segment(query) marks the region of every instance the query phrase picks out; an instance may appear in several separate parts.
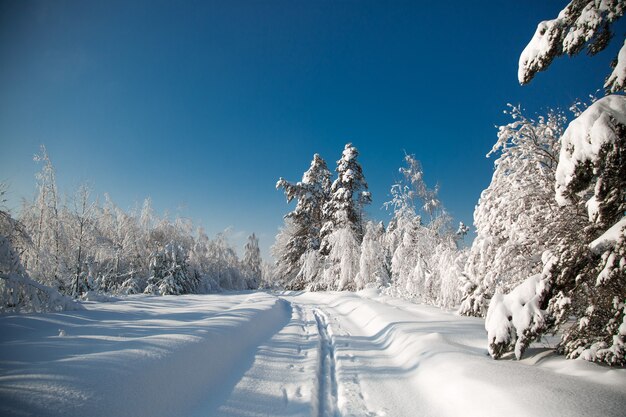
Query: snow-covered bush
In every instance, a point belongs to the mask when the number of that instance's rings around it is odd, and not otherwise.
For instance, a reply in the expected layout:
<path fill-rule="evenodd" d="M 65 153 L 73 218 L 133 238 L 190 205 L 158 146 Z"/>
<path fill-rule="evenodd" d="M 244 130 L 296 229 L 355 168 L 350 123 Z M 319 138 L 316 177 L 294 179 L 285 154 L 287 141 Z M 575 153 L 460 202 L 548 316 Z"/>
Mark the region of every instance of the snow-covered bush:
<path fill-rule="evenodd" d="M 546 313 L 540 308 L 548 296 L 549 286 L 540 273 L 527 279 L 507 294 L 503 294 L 498 291 L 494 294 L 489 305 L 485 321 L 485 325 L 488 335 L 488 351 L 493 358 L 497 359 L 509 351 L 514 351 L 516 358 L 520 360 L 524 352 L 531 342 L 535 340 L 537 336 L 546 330 Z"/>

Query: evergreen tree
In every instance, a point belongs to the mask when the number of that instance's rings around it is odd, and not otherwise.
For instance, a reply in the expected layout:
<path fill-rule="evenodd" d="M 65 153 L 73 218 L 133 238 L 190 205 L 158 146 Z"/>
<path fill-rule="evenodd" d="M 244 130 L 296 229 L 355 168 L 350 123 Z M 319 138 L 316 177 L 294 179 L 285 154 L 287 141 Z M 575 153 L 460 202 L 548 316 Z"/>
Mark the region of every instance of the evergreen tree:
<path fill-rule="evenodd" d="M 364 205 L 371 203 L 371 194 L 368 190 L 368 186 L 357 158 L 359 154 L 357 149 L 350 143 L 346 144 L 342 153 L 342 158 L 337 161 L 337 177 L 330 187 L 330 198 L 323 207 L 324 224 L 321 231 L 322 240 L 321 249 L 323 254 L 329 253 L 331 247 L 327 238 L 331 233 L 346 226 L 353 231 L 356 241 L 361 243 L 364 232 Z"/>
<path fill-rule="evenodd" d="M 573 0 L 560 12 L 557 18 L 539 23 L 533 37 L 521 54 L 519 62 L 518 79 L 521 84 L 527 84 L 532 80 L 536 73 L 547 69 L 555 58 L 566 54 L 570 56 L 578 54 L 586 47 L 588 54 L 593 55 L 605 49 L 612 37 L 611 25 L 625 13 L 626 6 L 623 0 Z M 614 71 L 607 79 L 605 86 L 608 92 L 623 91 L 626 68 L 626 51 L 623 47 L 613 64 Z"/>
<path fill-rule="evenodd" d="M 371 203 L 371 196 L 361 166 L 357 160 L 358 150 L 348 142 L 344 148 L 341 159 L 337 161 L 337 176 L 330 189 L 330 198 L 323 207 L 324 224 L 321 230 L 321 243 L 320 250 L 321 254 L 327 257 L 325 263 L 324 280 L 328 288 L 351 289 L 355 287 L 354 280 L 358 271 L 358 267 L 360 247 L 364 233 L 364 205 Z"/>
<path fill-rule="evenodd" d="M 280 177 L 276 187 L 284 189 L 287 201 L 297 200 L 297 204 L 294 210 L 285 216 L 285 225 L 276 241 L 273 250 L 277 264 L 278 279 L 282 280 L 288 289 L 299 290 L 304 289 L 302 280 L 297 277 L 303 262 L 303 255 L 308 251 L 317 251 L 320 246 L 320 230 L 322 226 L 322 209 L 329 199 L 331 174 L 325 162 L 319 155 L 315 154 L 308 170 L 304 173 L 301 181 L 293 184 Z"/>
<path fill-rule="evenodd" d="M 195 292 L 198 284 L 196 277 L 188 271 L 187 257 L 183 247 L 174 243 L 169 243 L 161 250 L 155 252 L 150 258 L 151 275 L 148 281 L 148 285 L 144 292 L 148 294 L 169 295 L 177 295 L 191 293 Z"/>
<path fill-rule="evenodd" d="M 559 204 L 571 210 L 587 207 L 588 222 L 582 233 L 582 239 L 572 242 L 566 235 L 552 251 L 552 266 L 544 276 L 550 291 L 547 295 L 549 302 L 548 312 L 557 325 L 565 325 L 572 316 L 577 320 L 576 326 L 566 326 L 558 349 L 570 358 L 581 358 L 613 365 L 626 365 L 626 221 L 624 215 L 626 211 L 626 97 L 611 95 L 599 100 L 593 104 L 569 125 L 562 139 L 562 147 L 557 173 L 556 196 Z"/>

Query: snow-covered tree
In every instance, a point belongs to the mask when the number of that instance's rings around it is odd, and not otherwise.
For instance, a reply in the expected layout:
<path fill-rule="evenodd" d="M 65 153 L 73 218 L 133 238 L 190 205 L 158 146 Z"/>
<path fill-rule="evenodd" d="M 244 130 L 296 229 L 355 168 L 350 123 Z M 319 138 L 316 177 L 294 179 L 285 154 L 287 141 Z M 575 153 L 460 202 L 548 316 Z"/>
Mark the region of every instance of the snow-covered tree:
<path fill-rule="evenodd" d="M 400 169 L 403 178 L 391 187 L 392 199 L 384 205 L 394 210 L 393 218 L 390 223 L 384 240 L 391 258 L 390 270 L 391 274 L 392 290 L 399 295 L 419 299 L 424 302 L 438 305 L 445 297 L 447 305 L 457 298 L 458 290 L 448 291 L 450 281 L 459 280 L 459 274 L 443 276 L 455 268 L 444 264 L 448 261 L 454 262 L 458 259 L 455 236 L 451 227 L 450 219 L 437 196 L 438 192 L 437 186 L 433 189 L 426 186 L 422 166 L 413 155 L 405 155 L 405 166 Z M 442 289 L 446 290 L 447 295 L 443 298 Z"/>
<path fill-rule="evenodd" d="M 247 289 L 257 289 L 261 280 L 261 268 L 262 262 L 258 239 L 254 233 L 248 237 L 248 242 L 246 242 L 243 263 L 243 271 L 245 276 Z"/>
<path fill-rule="evenodd" d="M 83 309 L 70 298 L 61 294 L 55 289 L 44 285 L 30 278 L 20 262 L 19 256 L 13 246 L 9 237 L 13 235 L 17 222 L 4 211 L 0 211 L 0 312 L 38 312 L 51 311 L 74 310 Z"/>
<path fill-rule="evenodd" d="M 570 358 L 581 357 L 586 360 L 602 362 L 612 365 L 626 365 L 626 255 L 626 196 L 626 100 L 624 96 L 610 95 L 595 102 L 569 125 L 562 139 L 562 148 L 556 175 L 556 199 L 559 204 L 574 210 L 582 204 L 586 207 L 589 221 L 584 232 L 584 246 L 559 246 L 553 253 L 555 261 L 547 277 L 554 287 L 551 294 L 549 311 L 559 324 L 563 324 L 573 315 L 577 320 L 576 326 L 566 327 L 559 349 Z M 570 303 L 562 302 L 566 297 Z"/>
<path fill-rule="evenodd" d="M 626 219 L 626 100 L 624 96 L 610 95 L 595 102 L 571 122 L 561 138 L 561 147 L 555 175 L 556 200 L 563 210 L 578 215 L 586 210 L 587 220 L 579 227 L 573 227 L 557 235 L 558 239 L 543 255 L 543 269 L 541 274 L 529 278 L 512 291 L 512 297 L 494 297 L 488 311 L 486 325 L 488 332 L 490 354 L 496 358 L 513 347 L 518 358 L 532 341 L 548 331 L 562 329 L 563 334 L 557 350 L 571 358 L 581 358 L 613 365 L 626 365 Z M 586 43 L 591 54 L 602 50 L 610 38 L 610 23 L 623 15 L 626 4 L 619 0 L 578 1 L 574 0 L 552 21 L 541 23 L 535 36 L 520 58 L 520 82 L 528 82 L 536 71 L 544 69 L 559 52 L 578 53 Z M 623 88 L 623 55 L 620 51 L 614 72 L 607 81 L 608 92 Z"/>
<path fill-rule="evenodd" d="M 499 128 L 497 141 L 487 156 L 499 153 L 490 185 L 482 193 L 474 214 L 474 223 L 477 233 L 468 256 L 465 272 L 468 278 L 463 287 L 463 301 L 459 314 L 485 316 L 490 299 L 497 290 L 505 294 L 527 278 L 540 272 L 542 268 L 541 255 L 560 228 L 570 228 L 574 223 L 562 219 L 566 214 L 559 209 L 553 197 L 560 138 L 565 126 L 565 116 L 558 112 L 549 112 L 548 117 L 540 117 L 535 121 L 524 116 L 520 108 L 511 106 L 510 114 L 514 121 Z"/>
<path fill-rule="evenodd" d="M 593 55 L 605 49 L 613 35 L 610 26 L 618 19 L 623 16 L 626 6 L 623 0 L 573 0 L 560 12 L 557 18 L 540 22 L 533 37 L 522 53 L 519 60 L 518 80 L 522 85 L 530 82 L 537 72 L 547 69 L 554 59 L 565 54 L 572 56 L 577 54 L 586 48 L 588 53 Z M 623 47 L 613 65 L 614 68 L 605 85 L 606 91 L 613 92 L 623 90 L 626 76 L 626 51 Z"/>
<path fill-rule="evenodd" d="M 182 246 L 174 243 L 168 243 L 163 249 L 155 252 L 150 259 L 151 271 L 151 275 L 148 279 L 148 284 L 144 292 L 148 294 L 169 295 L 175 295 L 191 293 L 195 292 L 198 284 L 197 276 L 189 273 L 187 256 Z"/>
<path fill-rule="evenodd" d="M 330 191 L 330 180 L 331 174 L 325 162 L 319 155 L 315 154 L 308 170 L 304 173 L 301 182 L 291 183 L 280 177 L 276 187 L 284 190 L 288 202 L 297 199 L 297 204 L 294 210 L 285 216 L 285 226 L 277 237 L 273 250 L 277 264 L 276 271 L 279 275 L 278 279 L 283 281 L 288 289 L 299 290 L 303 289 L 301 280 L 296 278 L 302 266 L 303 256 L 307 251 L 317 251 L 320 246 L 320 232 L 322 225 L 322 209 L 329 199 Z"/>
<path fill-rule="evenodd" d="M 357 149 L 349 142 L 344 148 L 341 159 L 337 161 L 337 177 L 331 186 L 330 198 L 323 207 L 323 213 L 324 224 L 320 232 L 321 236 L 320 253 L 326 256 L 323 277 L 323 287 L 330 289 L 351 290 L 356 287 L 355 280 L 358 269 L 360 254 L 360 247 L 364 233 L 364 205 L 371 203 L 371 196 L 360 164 L 357 159 L 359 154 Z"/>
<path fill-rule="evenodd" d="M 355 279 L 356 290 L 364 289 L 369 283 L 379 287 L 385 287 L 389 282 L 389 274 L 386 256 L 383 244 L 383 239 L 385 231 L 382 222 L 377 224 L 369 220 L 366 225 L 365 234 L 361 246 L 361 254 L 359 264 L 359 271 Z"/>
<path fill-rule="evenodd" d="M 59 219 L 59 203 L 56 182 L 55 170 L 44 146 L 42 144 L 39 155 L 34 155 L 34 161 L 42 163 L 42 170 L 36 175 L 37 183 L 37 194 L 33 202 L 24 202 L 21 219 L 33 242 L 33 246 L 23 254 L 23 263 L 33 277 L 40 282 L 54 288 L 58 288 L 64 291 L 71 291 L 60 275 L 60 254 L 62 247 L 62 225 Z"/>
<path fill-rule="evenodd" d="M 332 248 L 330 240 L 330 235 L 339 230 L 345 228 L 352 230 L 355 239 L 360 245 L 364 232 L 364 205 L 371 203 L 371 195 L 360 164 L 357 159 L 360 152 L 349 142 L 344 148 L 341 159 L 337 160 L 337 178 L 333 181 L 330 191 L 330 198 L 323 207 L 323 216 L 324 222 L 321 232 L 322 241 L 320 249 L 323 254 L 329 254 Z"/>
<path fill-rule="evenodd" d="M 74 197 L 73 204 L 73 209 L 69 217 L 66 221 L 66 226 L 70 248 L 71 252 L 75 252 L 74 261 L 71 265 L 71 269 L 73 273 L 73 283 L 72 294 L 76 297 L 90 289 L 87 281 L 86 260 L 93 250 L 96 234 L 94 229 L 95 225 L 94 217 L 95 215 L 95 204 L 90 198 L 91 191 L 88 186 L 82 185 L 78 189 Z"/>
<path fill-rule="evenodd" d="M 330 253 L 326 256 L 322 281 L 314 283 L 310 289 L 317 290 L 334 290 L 341 291 L 345 290 L 352 291 L 356 290 L 356 284 L 355 280 L 359 269 L 360 255 L 360 244 L 354 231 L 346 224 L 346 225 L 334 231 L 331 235 L 327 237 L 329 246 L 331 248 Z"/>

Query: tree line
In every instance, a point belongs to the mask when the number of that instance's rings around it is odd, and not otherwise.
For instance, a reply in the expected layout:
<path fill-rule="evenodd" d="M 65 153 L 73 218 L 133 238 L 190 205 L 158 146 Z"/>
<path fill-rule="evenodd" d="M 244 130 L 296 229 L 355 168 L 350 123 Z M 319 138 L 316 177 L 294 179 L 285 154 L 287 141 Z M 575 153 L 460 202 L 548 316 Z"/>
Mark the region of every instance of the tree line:
<path fill-rule="evenodd" d="M 41 151 L 34 159 L 43 166 L 37 176 L 37 190 L 34 200 L 24 200 L 18 220 L 14 219 L 5 211 L 0 211 L 0 226 L 2 235 L 0 263 L 2 267 L 2 290 L 8 303 L 3 303 L 2 310 L 33 309 L 33 299 L 50 296 L 21 283 L 20 276 L 24 276 L 64 295 L 79 298 L 90 292 L 113 294 L 132 294 L 143 293 L 160 295 L 198 293 L 225 290 L 257 289 L 261 282 L 263 265 L 258 240 L 255 234 L 250 235 L 244 249 L 244 259 L 239 259 L 236 249 L 228 242 L 226 231 L 210 239 L 202 228 L 196 228 L 189 219 L 155 215 L 150 198 L 128 212 L 117 206 L 107 194 L 101 202 L 93 198 L 90 188 L 82 184 L 71 197 L 60 198 L 57 188 L 54 167 L 43 145 Z"/>

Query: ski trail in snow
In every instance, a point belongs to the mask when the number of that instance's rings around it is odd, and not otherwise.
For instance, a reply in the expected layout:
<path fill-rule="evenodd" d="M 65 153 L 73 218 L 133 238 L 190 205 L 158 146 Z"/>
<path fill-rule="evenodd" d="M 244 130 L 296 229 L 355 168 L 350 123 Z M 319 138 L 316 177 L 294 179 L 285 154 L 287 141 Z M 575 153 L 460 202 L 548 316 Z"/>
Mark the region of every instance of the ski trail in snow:
<path fill-rule="evenodd" d="M 335 355 L 335 347 L 328 321 L 324 313 L 316 309 L 313 312 L 317 325 L 319 337 L 319 351 L 317 377 L 318 381 L 317 390 L 317 411 L 314 415 L 318 417 L 335 417 L 337 408 L 337 385 Z"/>

